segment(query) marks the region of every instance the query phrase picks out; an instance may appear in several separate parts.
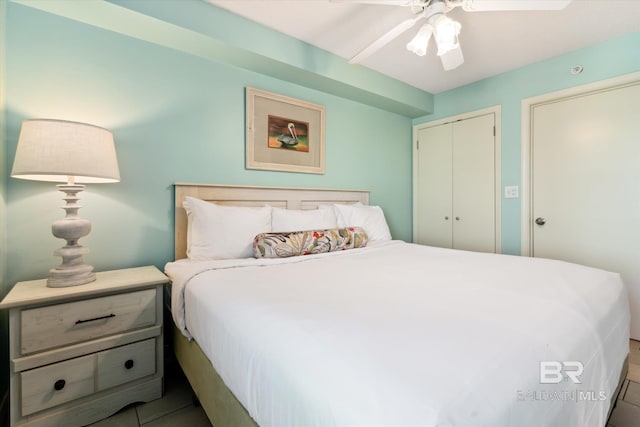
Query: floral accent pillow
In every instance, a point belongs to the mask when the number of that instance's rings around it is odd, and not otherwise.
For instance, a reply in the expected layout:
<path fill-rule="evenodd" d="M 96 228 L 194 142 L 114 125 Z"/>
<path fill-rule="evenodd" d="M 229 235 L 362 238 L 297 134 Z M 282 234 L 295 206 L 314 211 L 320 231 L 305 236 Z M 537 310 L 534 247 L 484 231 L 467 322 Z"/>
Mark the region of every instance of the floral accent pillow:
<path fill-rule="evenodd" d="M 253 250 L 256 258 L 277 258 L 306 255 L 365 247 L 368 241 L 368 236 L 362 227 L 347 227 L 334 229 L 299 231 L 295 232 L 265 233 L 258 234 L 254 239 Z"/>

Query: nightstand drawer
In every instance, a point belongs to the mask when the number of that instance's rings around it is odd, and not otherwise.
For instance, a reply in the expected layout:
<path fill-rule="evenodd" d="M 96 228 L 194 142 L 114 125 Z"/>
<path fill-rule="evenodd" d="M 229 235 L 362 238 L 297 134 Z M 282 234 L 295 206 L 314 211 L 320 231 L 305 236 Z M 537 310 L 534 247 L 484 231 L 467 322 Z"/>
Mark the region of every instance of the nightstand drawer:
<path fill-rule="evenodd" d="M 94 373 L 94 365 L 95 355 L 90 355 L 23 372 L 20 374 L 21 380 L 21 412 L 23 416 L 73 400 L 93 393 L 95 388 Z"/>
<path fill-rule="evenodd" d="M 98 376 L 97 389 L 102 390 L 132 381 L 156 373 L 156 342 L 155 338 L 144 341 L 105 351 L 98 353 L 98 365 L 97 374 Z"/>
<path fill-rule="evenodd" d="M 51 348 L 63 346 L 73 343 L 89 340 L 154 324 L 156 323 L 156 288 L 139 291 L 119 294 L 85 300 L 30 309 L 21 311 L 21 325 L 20 344 L 21 354 L 27 354 Z"/>

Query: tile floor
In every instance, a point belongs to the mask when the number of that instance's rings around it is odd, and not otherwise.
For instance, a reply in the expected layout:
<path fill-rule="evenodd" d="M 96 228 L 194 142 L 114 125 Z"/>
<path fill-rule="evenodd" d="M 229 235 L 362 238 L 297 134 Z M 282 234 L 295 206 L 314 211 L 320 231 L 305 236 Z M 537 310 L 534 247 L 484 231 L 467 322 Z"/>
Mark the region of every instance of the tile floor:
<path fill-rule="evenodd" d="M 193 394 L 187 381 L 174 359 L 166 362 L 165 379 L 165 395 L 160 399 L 151 402 L 129 406 L 111 417 L 91 425 L 93 427 L 170 427 L 177 426 L 200 427 L 212 427 L 201 407 L 194 403 Z M 640 427 L 640 341 L 630 340 L 629 372 L 607 427 Z"/>
<path fill-rule="evenodd" d="M 619 396 L 619 398 L 606 427 L 640 427 L 640 341 L 630 340 L 629 370 L 627 378 Z"/>

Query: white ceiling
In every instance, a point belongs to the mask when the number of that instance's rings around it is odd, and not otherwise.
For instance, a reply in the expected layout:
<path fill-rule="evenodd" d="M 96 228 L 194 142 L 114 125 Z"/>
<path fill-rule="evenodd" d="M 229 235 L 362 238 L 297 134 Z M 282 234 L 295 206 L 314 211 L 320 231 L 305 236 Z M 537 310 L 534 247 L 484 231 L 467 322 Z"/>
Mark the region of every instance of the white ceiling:
<path fill-rule="evenodd" d="M 459 7 L 447 14 L 462 24 L 460 40 L 466 63 L 456 69 L 445 73 L 432 43 L 426 56 L 419 57 L 408 51 L 405 46 L 418 30 L 419 25 L 405 32 L 357 66 L 365 66 L 413 86 L 435 94 L 632 32 L 640 30 L 640 0 L 573 0 L 566 9 L 560 11 L 494 12 L 465 12 Z M 410 8 L 384 5 L 357 4 L 326 0 L 206 0 L 215 5 L 345 58 L 349 59 L 400 22 L 412 16 Z M 640 45 L 636 54 L 640 55 Z"/>

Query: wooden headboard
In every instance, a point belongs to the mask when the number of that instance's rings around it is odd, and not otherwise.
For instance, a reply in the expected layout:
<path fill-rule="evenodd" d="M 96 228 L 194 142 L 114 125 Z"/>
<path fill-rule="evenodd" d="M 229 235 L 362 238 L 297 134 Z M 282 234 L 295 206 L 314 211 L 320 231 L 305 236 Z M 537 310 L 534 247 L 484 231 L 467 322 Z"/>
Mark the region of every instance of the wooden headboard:
<path fill-rule="evenodd" d="M 369 204 L 369 191 L 353 190 L 321 189 L 274 187 L 245 186 L 175 183 L 175 251 L 174 255 L 176 260 L 186 258 L 187 236 L 187 214 L 182 204 L 186 196 L 190 196 L 214 203 L 225 205 L 242 206 L 262 206 L 266 204 L 276 207 L 290 209 L 315 209 L 321 204 L 330 204 L 335 203 L 346 204 L 360 202 L 364 204 Z"/>

